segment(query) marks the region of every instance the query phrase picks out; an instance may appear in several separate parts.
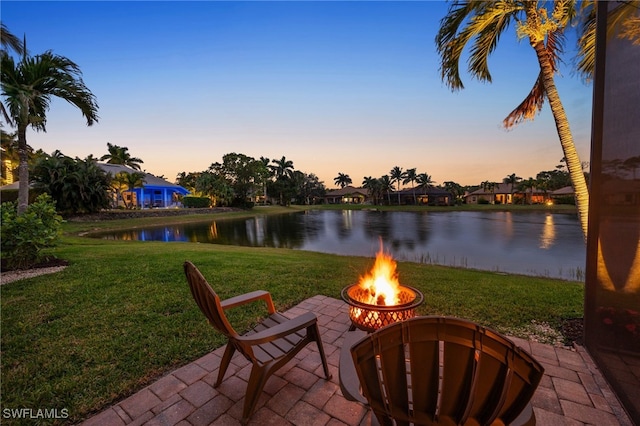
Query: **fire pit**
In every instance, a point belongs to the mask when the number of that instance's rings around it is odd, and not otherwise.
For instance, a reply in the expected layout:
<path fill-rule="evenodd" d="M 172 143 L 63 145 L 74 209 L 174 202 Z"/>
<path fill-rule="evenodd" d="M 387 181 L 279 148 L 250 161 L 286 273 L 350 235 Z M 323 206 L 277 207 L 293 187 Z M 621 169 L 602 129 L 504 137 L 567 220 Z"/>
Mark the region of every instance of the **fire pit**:
<path fill-rule="evenodd" d="M 341 297 L 349 306 L 349 316 L 352 323 L 351 330 L 357 328 L 371 333 L 381 327 L 415 317 L 415 308 L 424 302 L 424 295 L 414 287 L 400 285 L 398 279 L 396 271 L 396 262 L 388 255 L 384 253 L 382 247 L 376 257 L 375 263 L 370 273 L 360 278 L 359 283 L 342 288 Z"/>

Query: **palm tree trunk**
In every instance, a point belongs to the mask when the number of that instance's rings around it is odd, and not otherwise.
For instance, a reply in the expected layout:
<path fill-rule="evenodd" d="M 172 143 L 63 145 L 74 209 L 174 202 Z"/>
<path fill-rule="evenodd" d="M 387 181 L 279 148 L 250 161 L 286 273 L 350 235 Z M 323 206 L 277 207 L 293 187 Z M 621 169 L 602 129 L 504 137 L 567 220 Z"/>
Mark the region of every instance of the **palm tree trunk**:
<path fill-rule="evenodd" d="M 563 151 L 575 194 L 578 216 L 584 239 L 586 243 L 588 228 L 588 217 L 589 195 L 588 189 L 580 160 L 577 153 L 574 143 L 566 114 L 555 85 L 553 74 L 553 70 L 550 59 L 544 45 L 543 40 L 535 41 L 530 38 L 531 44 L 536 52 L 541 71 L 542 78 L 544 87 L 555 122 L 557 131 Z"/>
<path fill-rule="evenodd" d="M 18 203 L 18 207 L 17 211 L 18 215 L 23 214 L 27 209 L 29 198 L 29 180 L 28 157 L 28 152 L 26 138 L 26 126 L 20 125 L 18 129 L 18 144 L 19 166 L 19 180 Z"/>

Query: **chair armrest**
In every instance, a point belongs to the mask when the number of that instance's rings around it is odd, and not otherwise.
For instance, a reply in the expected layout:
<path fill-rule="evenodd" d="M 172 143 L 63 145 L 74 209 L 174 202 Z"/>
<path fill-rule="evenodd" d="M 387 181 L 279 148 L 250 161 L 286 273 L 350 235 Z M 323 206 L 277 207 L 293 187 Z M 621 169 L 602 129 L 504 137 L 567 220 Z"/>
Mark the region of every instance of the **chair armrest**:
<path fill-rule="evenodd" d="M 341 391 L 343 395 L 347 400 L 359 402 L 368 406 L 368 400 L 360 393 L 360 382 L 356 370 L 351 352 L 353 345 L 368 335 L 364 332 L 359 330 L 346 333 L 341 349 L 339 361 L 339 382 Z"/>
<path fill-rule="evenodd" d="M 222 309 L 228 309 L 243 305 L 249 303 L 260 300 L 264 300 L 267 305 L 268 310 L 270 315 L 271 314 L 275 313 L 275 309 L 270 293 L 266 291 L 262 290 L 258 290 L 252 292 L 232 297 L 224 300 L 220 302 Z"/>
<path fill-rule="evenodd" d="M 289 335 L 312 325 L 317 322 L 316 316 L 311 312 L 307 312 L 303 314 L 287 321 L 259 332 L 243 336 L 238 336 L 236 340 L 252 345 L 256 345 L 266 343 Z"/>

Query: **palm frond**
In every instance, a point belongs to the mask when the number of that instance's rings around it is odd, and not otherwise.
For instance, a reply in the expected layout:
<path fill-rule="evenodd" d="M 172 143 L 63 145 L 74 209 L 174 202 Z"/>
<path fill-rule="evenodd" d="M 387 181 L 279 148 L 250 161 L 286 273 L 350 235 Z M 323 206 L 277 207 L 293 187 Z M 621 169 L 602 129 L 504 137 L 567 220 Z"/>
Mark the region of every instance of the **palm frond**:
<path fill-rule="evenodd" d="M 542 74 L 540 73 L 532 89 L 522 102 L 503 120 L 503 126 L 508 129 L 520 123 L 525 120 L 533 120 L 543 107 L 545 98 L 545 93 L 542 78 Z"/>

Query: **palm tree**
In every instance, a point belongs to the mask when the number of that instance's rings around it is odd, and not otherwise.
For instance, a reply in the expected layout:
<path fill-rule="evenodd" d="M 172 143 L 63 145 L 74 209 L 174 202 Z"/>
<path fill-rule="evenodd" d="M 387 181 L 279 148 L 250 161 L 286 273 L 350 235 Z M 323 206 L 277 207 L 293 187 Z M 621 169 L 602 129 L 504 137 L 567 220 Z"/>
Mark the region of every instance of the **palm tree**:
<path fill-rule="evenodd" d="M 529 178 L 521 181 L 519 185 L 518 184 L 519 189 L 525 192 L 525 195 L 523 201 L 523 205 L 528 199 L 528 203 L 531 204 L 532 200 L 533 188 L 537 187 L 536 186 L 536 180 L 531 177 Z M 526 191 L 530 189 L 530 197 L 527 197 Z"/>
<path fill-rule="evenodd" d="M 286 159 L 284 155 L 280 160 L 275 160 L 277 159 L 272 160 L 273 165 L 270 166 L 270 168 L 273 172 L 277 179 L 283 177 L 292 178 L 294 169 L 293 162 Z"/>
<path fill-rule="evenodd" d="M 132 168 L 136 170 L 141 170 L 140 164 L 144 162 L 139 158 L 131 156 L 128 151 L 128 148 L 110 144 L 111 143 L 107 142 L 108 154 L 103 155 L 100 159 L 100 161 L 108 160 L 106 162 L 111 164 L 115 164 L 124 165 Z"/>
<path fill-rule="evenodd" d="M 403 184 L 411 183 L 412 187 L 412 190 L 414 205 L 417 204 L 415 189 L 414 183 L 415 183 L 417 177 L 416 172 L 416 168 L 410 168 L 412 169 L 408 169 L 405 173 L 405 177 L 403 180 Z"/>
<path fill-rule="evenodd" d="M 512 173 L 503 179 L 504 184 L 505 183 L 510 184 L 510 195 L 511 203 L 513 203 L 513 199 L 514 187 L 518 182 L 522 180 L 522 178 L 518 176 L 514 173 Z"/>
<path fill-rule="evenodd" d="M 24 46 L 22 42 L 13 34 L 12 34 L 4 24 L 0 24 L 0 55 L 3 57 L 9 55 L 9 50 L 13 50 L 16 54 L 20 55 L 24 55 Z M 3 117 L 8 124 L 13 125 L 11 118 L 8 114 L 3 103 L 0 103 L 0 109 Z"/>
<path fill-rule="evenodd" d="M 441 21 L 441 27 L 436 38 L 436 46 L 441 58 L 441 77 L 452 90 L 458 90 L 464 88 L 460 75 L 459 62 L 466 45 L 472 44 L 467 68 L 471 75 L 479 80 L 491 82 L 491 75 L 488 68 L 488 57 L 495 49 L 501 35 L 514 23 L 519 37 L 526 38 L 536 54 L 540 71 L 533 88 L 522 103 L 503 120 L 503 125 L 508 128 L 517 124 L 526 119 L 533 119 L 547 98 L 555 121 L 557 131 L 574 188 L 581 227 L 586 241 L 589 194 L 581 163 L 574 144 L 567 117 L 555 84 L 554 77 L 557 70 L 557 63 L 561 50 L 564 30 L 575 15 L 576 0 L 560 0 L 548 3 L 535 0 L 504 0 L 499 2 L 456 0 L 450 6 L 447 14 Z M 552 6 L 552 10 L 546 9 Z"/>
<path fill-rule="evenodd" d="M 118 172 L 112 180 L 112 184 L 117 194 L 120 192 L 133 192 L 135 188 L 140 188 L 144 186 L 145 180 L 145 173 L 135 172 L 130 173 L 126 172 Z M 126 209 L 130 209 L 134 208 L 133 199 L 131 195 L 129 204 L 124 196 L 122 199 Z"/>
<path fill-rule="evenodd" d="M 578 42 L 579 47 L 577 68 L 579 73 L 587 80 L 592 80 L 595 68 L 595 42 L 596 20 L 596 9 L 594 0 L 586 0 L 581 3 L 581 11 L 585 17 L 580 26 L 580 36 Z M 607 18 L 608 25 L 607 32 L 607 39 L 615 35 L 619 38 L 631 40 L 636 45 L 640 44 L 640 20 L 637 16 L 638 9 L 640 9 L 640 0 L 629 0 L 631 1 L 618 2 L 609 10 Z"/>
<path fill-rule="evenodd" d="M 368 190 L 369 195 L 372 199 L 374 204 L 377 205 L 379 200 L 382 194 L 382 185 L 380 180 L 369 176 L 363 178 L 362 187 Z"/>
<path fill-rule="evenodd" d="M 385 175 L 380 178 L 379 177 L 380 187 L 380 191 L 382 192 L 386 192 L 388 200 L 388 204 L 390 205 L 391 204 L 390 197 L 390 193 L 393 189 L 393 182 L 390 177 L 389 175 Z"/>
<path fill-rule="evenodd" d="M 21 60 L 16 63 L 12 57 L 7 54 L 2 54 L 0 70 L 2 94 L 6 102 L 8 113 L 17 129 L 19 162 L 19 179 L 22 183 L 19 188 L 18 203 L 18 214 L 22 214 L 27 209 L 29 188 L 28 149 L 26 134 L 27 128 L 31 127 L 37 131 L 46 131 L 46 117 L 52 97 L 57 97 L 65 100 L 80 110 L 89 127 L 98 121 L 97 111 L 98 107 L 95 97 L 84 84 L 79 66 L 65 57 L 56 55 L 49 51 L 32 57 L 27 55 L 26 48 Z"/>
<path fill-rule="evenodd" d="M 342 188 L 352 183 L 352 180 L 348 174 L 341 173 L 339 172 L 337 177 L 334 178 L 334 183 Z"/>
<path fill-rule="evenodd" d="M 270 159 L 266 157 L 262 156 L 259 159 L 262 164 L 263 168 L 260 173 L 260 178 L 263 184 L 264 205 L 266 205 L 268 200 L 267 189 L 267 183 L 272 173 L 269 167 Z"/>
<path fill-rule="evenodd" d="M 426 173 L 421 173 L 416 176 L 416 182 L 418 183 L 418 187 L 421 188 L 428 188 L 432 186 L 435 182 L 432 180 L 431 176 Z"/>
<path fill-rule="evenodd" d="M 403 172 L 402 168 L 396 166 L 390 171 L 389 175 L 390 173 L 391 182 L 396 182 L 397 186 L 398 205 L 400 205 L 400 182 L 405 178 L 406 174 L 407 173 Z"/>

